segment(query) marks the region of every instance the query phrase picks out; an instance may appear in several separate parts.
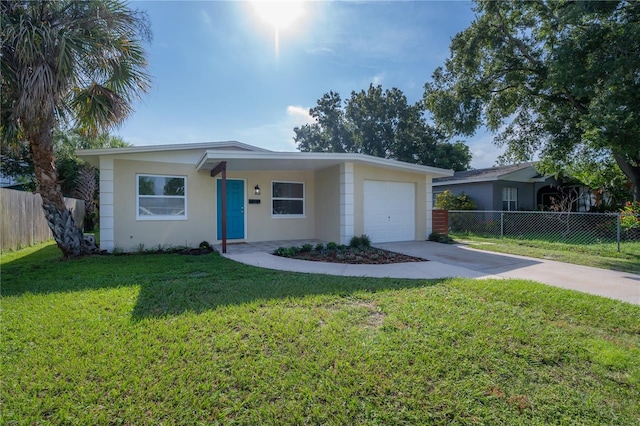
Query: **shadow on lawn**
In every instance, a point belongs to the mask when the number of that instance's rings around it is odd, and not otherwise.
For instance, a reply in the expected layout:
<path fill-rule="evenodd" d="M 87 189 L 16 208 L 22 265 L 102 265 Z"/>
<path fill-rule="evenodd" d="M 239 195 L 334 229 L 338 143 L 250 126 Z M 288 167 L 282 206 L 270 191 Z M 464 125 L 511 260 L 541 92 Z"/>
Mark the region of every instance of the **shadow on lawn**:
<path fill-rule="evenodd" d="M 229 260 L 216 254 L 194 256 L 175 254 L 138 254 L 122 256 L 94 256 L 64 261 L 55 245 L 48 245 L 25 256 L 2 262 L 2 296 L 19 296 L 25 294 L 43 294 L 77 292 L 127 287 L 139 287 L 139 292 L 132 313 L 133 320 L 182 314 L 189 311 L 197 313 L 225 306 L 277 299 L 298 298 L 314 295 L 326 294 L 346 296 L 358 291 L 374 292 L 395 289 L 421 287 L 443 281 L 360 278 L 305 274 L 276 271 L 249 266 Z"/>
<path fill-rule="evenodd" d="M 188 311 L 197 313 L 226 306 L 273 300 L 294 299 L 317 295 L 335 295 L 346 296 L 361 291 L 373 292 L 429 286 L 444 280 L 426 280 L 384 279 L 357 277 L 348 277 L 295 273 L 270 270 L 244 265 L 216 255 L 210 274 L 203 271 L 194 271 L 186 277 L 177 275 L 166 281 L 150 283 L 141 287 L 137 302 L 132 314 L 134 319 L 172 315 L 178 315 Z"/>

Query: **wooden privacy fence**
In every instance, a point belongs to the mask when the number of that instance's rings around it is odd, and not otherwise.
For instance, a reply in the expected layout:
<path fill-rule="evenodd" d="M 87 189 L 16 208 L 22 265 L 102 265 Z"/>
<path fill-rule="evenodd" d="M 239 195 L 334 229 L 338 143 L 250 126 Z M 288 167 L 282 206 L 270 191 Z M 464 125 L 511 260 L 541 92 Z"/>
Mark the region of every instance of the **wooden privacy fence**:
<path fill-rule="evenodd" d="M 444 235 L 448 235 L 449 231 L 449 227 L 448 210 L 438 210 L 434 209 L 432 212 L 432 232 Z"/>
<path fill-rule="evenodd" d="M 8 251 L 31 246 L 50 239 L 53 237 L 45 219 L 42 207 L 41 195 L 27 192 L 7 189 L 0 189 L 0 222 L 1 242 L 0 251 Z M 85 212 L 84 201 L 71 198 L 65 198 L 66 207 L 72 210 L 75 222 L 78 227 L 82 229 Z"/>

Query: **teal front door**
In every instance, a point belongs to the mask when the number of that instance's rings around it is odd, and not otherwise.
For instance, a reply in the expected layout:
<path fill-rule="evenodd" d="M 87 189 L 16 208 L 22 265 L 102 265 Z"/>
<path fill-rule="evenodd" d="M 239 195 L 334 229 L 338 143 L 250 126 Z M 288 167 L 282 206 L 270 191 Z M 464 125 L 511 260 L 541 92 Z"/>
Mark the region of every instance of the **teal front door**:
<path fill-rule="evenodd" d="M 227 239 L 245 239 L 245 234 L 244 229 L 245 225 L 244 212 L 244 181 L 227 179 L 226 184 L 227 206 Z M 217 183 L 217 234 L 218 240 L 222 240 L 222 180 L 218 178 Z"/>

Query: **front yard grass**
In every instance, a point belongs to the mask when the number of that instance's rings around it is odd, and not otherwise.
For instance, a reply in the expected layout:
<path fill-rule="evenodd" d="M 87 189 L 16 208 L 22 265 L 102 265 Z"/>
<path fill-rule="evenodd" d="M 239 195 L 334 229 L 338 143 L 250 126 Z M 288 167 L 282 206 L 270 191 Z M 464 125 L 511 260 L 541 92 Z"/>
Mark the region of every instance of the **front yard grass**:
<path fill-rule="evenodd" d="M 160 255 L 100 256 L 62 262 L 53 243 L 2 255 L 1 390 L 3 424 L 522 424 L 640 424 L 640 306 L 523 281 L 509 280 L 409 280 L 335 277 L 270 271 L 242 265 L 213 254 L 200 256 Z"/>
<path fill-rule="evenodd" d="M 546 241 L 538 239 L 492 238 L 465 233 L 450 235 L 457 241 L 463 242 L 473 248 L 504 253 L 554 260 L 563 262 L 640 274 L 640 241 L 623 241 L 620 245 L 621 251 L 617 252 L 617 243 L 594 243 L 586 244 L 555 242 Z"/>

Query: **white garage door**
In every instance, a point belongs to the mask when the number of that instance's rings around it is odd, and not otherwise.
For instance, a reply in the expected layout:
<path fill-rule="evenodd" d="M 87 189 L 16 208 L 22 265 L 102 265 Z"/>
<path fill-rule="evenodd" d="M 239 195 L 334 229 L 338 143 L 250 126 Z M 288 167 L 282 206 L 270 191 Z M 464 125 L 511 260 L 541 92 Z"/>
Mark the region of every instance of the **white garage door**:
<path fill-rule="evenodd" d="M 364 180 L 364 233 L 369 236 L 372 242 L 410 241 L 415 239 L 415 184 L 410 183 Z"/>

